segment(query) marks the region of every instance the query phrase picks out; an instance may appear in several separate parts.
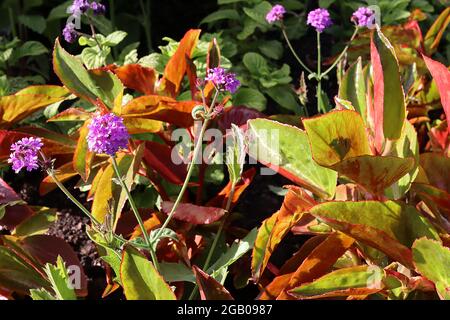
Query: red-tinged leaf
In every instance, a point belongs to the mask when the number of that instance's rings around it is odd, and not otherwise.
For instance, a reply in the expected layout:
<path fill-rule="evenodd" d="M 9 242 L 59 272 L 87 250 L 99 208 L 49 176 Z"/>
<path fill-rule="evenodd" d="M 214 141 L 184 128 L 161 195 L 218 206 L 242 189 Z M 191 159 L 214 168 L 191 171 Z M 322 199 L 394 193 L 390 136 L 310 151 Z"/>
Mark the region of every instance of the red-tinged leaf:
<path fill-rule="evenodd" d="M 158 120 L 174 124 L 181 127 L 190 127 L 193 123 L 193 119 L 191 114 L 192 110 L 198 103 L 194 101 L 177 101 L 171 98 L 155 95 L 148 95 L 146 96 L 142 96 L 132 100 L 122 108 L 121 115 L 127 122 L 127 118 L 140 118 Z"/>
<path fill-rule="evenodd" d="M 195 275 L 197 284 L 199 288 L 201 300 L 234 300 L 233 298 L 226 288 L 209 275 L 196 266 L 193 266 L 193 271 Z"/>
<path fill-rule="evenodd" d="M 89 131 L 88 124 L 89 126 L 90 121 L 86 121 L 83 126 L 79 130 L 79 134 L 78 141 L 73 157 L 73 167 L 75 171 L 79 174 L 84 181 L 86 181 L 89 175 L 94 154 L 88 148 L 88 142 L 87 138 Z"/>
<path fill-rule="evenodd" d="M 126 87 L 140 92 L 147 95 L 154 94 L 155 92 L 155 83 L 157 79 L 155 71 L 151 68 L 145 67 L 138 64 L 128 64 L 123 66 L 115 68 L 113 71 L 121 81 Z"/>
<path fill-rule="evenodd" d="M 396 55 L 391 44 L 381 31 L 373 31 L 371 39 L 371 60 L 373 69 L 374 97 L 374 106 L 375 110 L 374 121 L 377 150 L 381 150 L 384 138 L 393 140 L 400 137 L 406 113 L 406 108 L 404 95 L 400 77 L 399 67 Z"/>
<path fill-rule="evenodd" d="M 96 188 L 91 210 L 92 214 L 98 221 L 103 222 L 107 213 L 112 213 L 115 219 L 114 226 L 115 227 L 120 216 L 123 208 L 127 200 L 126 192 L 114 181 L 117 177 L 114 171 L 112 164 L 108 163 L 104 170 L 97 173 L 101 177 L 95 178 Z M 126 185 L 130 190 L 142 160 L 143 149 L 142 144 L 136 149 L 136 154 L 125 154 L 121 153 L 117 155 L 117 160 L 118 168 L 121 178 L 123 178 Z"/>
<path fill-rule="evenodd" d="M 441 102 L 447 119 L 448 124 L 450 121 L 450 72 L 443 64 L 428 57 L 422 54 L 422 56 L 436 84 L 439 91 L 440 95 Z M 450 133 L 450 128 L 448 128 L 448 129 Z"/>
<path fill-rule="evenodd" d="M 196 225 L 210 224 L 219 220 L 226 212 L 223 208 L 207 207 L 199 206 L 188 203 L 180 203 L 176 209 L 173 217 L 178 220 L 184 221 Z M 173 207 L 174 203 L 168 201 L 164 201 L 161 206 L 161 210 L 166 214 L 170 213 Z"/>
<path fill-rule="evenodd" d="M 309 139 L 314 160 L 319 164 L 323 166 L 330 167 L 344 160 L 354 157 L 366 155 L 370 155 L 370 150 L 364 122 L 360 114 L 351 110 L 342 110 L 333 112 L 307 119 L 303 119 L 303 123 Z"/>
<path fill-rule="evenodd" d="M 120 234 L 126 237 L 127 237 L 133 233 L 138 223 L 134 214 L 132 211 L 124 211 L 119 219 L 115 230 L 117 234 Z M 139 212 L 143 221 L 145 221 L 150 220 L 154 218 L 154 214 L 149 210 L 147 209 L 140 209 Z M 138 228 L 136 228 L 137 232 Z"/>
<path fill-rule="evenodd" d="M 12 230 L 18 225 L 25 220 L 33 215 L 35 213 L 28 206 L 24 205 L 14 205 L 12 206 L 6 206 L 5 211 L 4 217 L 0 217 L 0 225 L 5 227 L 10 230 Z M 20 201 L 23 200 L 16 193 L 4 180 L 0 178 L 0 206 Z"/>
<path fill-rule="evenodd" d="M 317 203 L 304 191 L 304 190 L 296 186 L 289 186 L 289 190 L 285 197 L 281 209 L 269 218 L 263 221 L 262 226 L 259 228 L 257 238 L 253 249 L 252 260 L 252 274 L 255 281 L 258 281 L 262 275 L 266 267 L 273 252 L 285 236 L 295 224 L 299 221 L 303 214 L 305 212 Z"/>
<path fill-rule="evenodd" d="M 322 277 L 312 282 L 300 286 L 289 291 L 289 293 L 300 299 L 309 299 L 333 297 L 343 297 L 353 295 L 369 295 L 381 291 L 384 286 L 382 282 L 385 275 L 382 269 L 378 268 L 371 268 L 365 265 L 366 266 L 359 266 L 337 270 Z"/>
<path fill-rule="evenodd" d="M 450 158 L 438 153 L 424 153 L 420 155 L 420 166 L 424 169 L 428 182 L 433 186 L 449 193 L 450 193 L 450 178 L 449 174 L 450 170 Z"/>
<path fill-rule="evenodd" d="M 187 64 L 186 72 L 188 77 L 192 100 L 201 100 L 201 97 L 196 97 L 199 92 L 197 85 L 197 70 L 195 65 L 192 59 L 188 58 L 186 58 Z"/>
<path fill-rule="evenodd" d="M 439 242 L 424 238 L 422 238 L 415 241 L 413 247 L 413 254 L 414 264 L 417 271 L 435 284 L 440 299 L 445 300 L 450 300 L 450 271 L 449 267 L 450 263 L 450 249 L 445 247 Z"/>
<path fill-rule="evenodd" d="M 310 282 L 326 274 L 332 268 L 335 263 L 353 244 L 355 240 L 341 233 L 332 233 L 310 253 L 294 273 L 293 273 L 285 290 L 286 291 L 305 283 Z M 282 292 L 278 298 L 279 299 L 284 299 L 289 298 L 286 292 Z"/>
<path fill-rule="evenodd" d="M 431 239 L 440 239 L 433 227 L 425 218 L 420 215 L 414 207 L 393 201 L 380 202 L 376 201 L 361 201 L 359 202 L 330 202 L 319 204 L 309 210 L 310 213 L 337 230 L 338 230 L 381 251 L 395 260 L 409 267 L 412 265 L 412 254 L 410 248 L 415 239 L 425 236 Z"/>
<path fill-rule="evenodd" d="M 256 168 L 251 168 L 243 173 L 240 181 L 236 184 L 234 193 L 230 208 L 230 210 L 236 205 L 241 195 L 250 184 L 252 181 L 256 173 Z M 212 199 L 207 203 L 207 206 L 225 207 L 231 190 L 232 185 L 230 181 L 224 189 L 223 189 Z"/>
<path fill-rule="evenodd" d="M 218 128 L 224 132 L 227 130 L 231 129 L 231 125 L 234 124 L 240 127 L 246 126 L 248 120 L 259 118 L 266 118 L 266 115 L 254 109 L 243 106 L 232 106 L 234 107 L 226 108 L 220 116 L 217 121 Z"/>
<path fill-rule="evenodd" d="M 217 40 L 216 38 L 213 38 L 209 45 L 206 62 L 207 64 L 207 70 L 215 68 L 220 66 L 221 54 L 220 50 L 220 46 L 218 45 Z"/>
<path fill-rule="evenodd" d="M 70 108 L 68 109 L 63 111 L 51 118 L 46 121 L 51 122 L 56 122 L 75 121 L 85 121 L 90 118 L 90 113 L 86 112 L 84 109 L 80 108 Z"/>
<path fill-rule="evenodd" d="M 24 119 L 35 112 L 51 104 L 61 101 L 65 99 L 65 97 L 54 97 L 42 94 L 23 94 L 17 95 L 13 95 L 0 97 L 0 128 L 8 128 L 20 121 Z"/>
<path fill-rule="evenodd" d="M 347 159 L 333 166 L 332 168 L 344 176 L 352 180 L 361 186 L 366 190 L 374 194 L 381 195 L 385 192 L 383 191 L 390 186 L 414 168 L 415 162 L 414 157 L 401 158 L 393 156 L 373 156 L 367 155 Z"/>
<path fill-rule="evenodd" d="M 428 207 L 433 208 L 437 207 L 440 213 L 444 214 L 450 220 L 450 193 L 425 183 L 416 183 L 416 182 L 412 184 L 412 188 L 428 206 Z"/>
<path fill-rule="evenodd" d="M 262 291 L 259 297 L 260 300 L 273 300 L 277 298 L 280 294 L 287 286 L 292 276 L 299 266 L 306 258 L 320 243 L 324 241 L 328 237 L 325 235 L 319 235 L 308 239 L 294 255 L 287 261 L 285 263 L 279 271 L 278 275 L 266 286 L 262 286 Z"/>
<path fill-rule="evenodd" d="M 424 43 L 426 55 L 432 55 L 437 49 L 447 27 L 450 22 L 450 7 L 447 7 L 438 17 L 428 31 L 425 36 Z"/>
<path fill-rule="evenodd" d="M 87 296 L 87 278 L 76 254 L 70 245 L 63 240 L 54 236 L 44 235 L 34 235 L 20 240 L 23 247 L 30 255 L 34 257 L 43 265 L 47 263 L 56 264 L 57 257 L 61 256 L 67 266 L 72 266 L 77 268 L 77 272 L 80 277 L 80 288 L 76 290 L 78 296 Z"/>
<path fill-rule="evenodd" d="M 185 164 L 179 154 L 173 148 L 159 143 L 148 141 L 145 144 L 144 158 L 143 156 L 144 161 L 149 167 L 157 172 L 165 179 L 174 184 L 179 185 L 183 185 L 187 172 L 187 164 Z M 177 157 L 175 162 L 173 157 Z M 179 164 L 174 163 L 178 162 Z"/>
<path fill-rule="evenodd" d="M 201 31 L 200 29 L 190 29 L 184 36 L 180 42 L 177 50 L 171 58 L 166 65 L 163 78 L 161 81 L 161 86 L 165 91 L 169 93 L 174 97 L 179 93 L 181 87 L 181 83 L 186 72 L 187 64 L 186 57 L 191 58 L 193 52 L 195 48 L 200 35 Z"/>
<path fill-rule="evenodd" d="M 278 173 L 313 192 L 320 197 L 328 199 L 333 197 L 336 186 L 337 173 L 334 171 L 319 165 L 313 160 L 309 140 L 306 132 L 298 128 L 267 119 L 254 119 L 248 121 L 248 126 L 247 133 L 249 142 L 248 153 L 251 157 Z"/>
<path fill-rule="evenodd" d="M 433 150 L 437 150 L 441 151 L 444 153 L 446 152 L 444 151 L 449 149 L 450 143 L 450 130 L 448 130 L 448 126 L 447 121 L 442 121 L 438 126 L 431 128 L 429 132 L 430 140 L 432 147 Z M 447 151 L 447 155 L 450 155 Z"/>
<path fill-rule="evenodd" d="M 55 174 L 58 180 L 63 183 L 74 177 L 78 175 L 79 173 L 74 170 L 72 161 L 67 163 L 59 167 L 55 170 Z M 43 196 L 50 192 L 54 190 L 58 187 L 54 181 L 50 176 L 48 176 L 44 178 L 40 184 L 39 189 L 39 193 L 42 197 Z"/>

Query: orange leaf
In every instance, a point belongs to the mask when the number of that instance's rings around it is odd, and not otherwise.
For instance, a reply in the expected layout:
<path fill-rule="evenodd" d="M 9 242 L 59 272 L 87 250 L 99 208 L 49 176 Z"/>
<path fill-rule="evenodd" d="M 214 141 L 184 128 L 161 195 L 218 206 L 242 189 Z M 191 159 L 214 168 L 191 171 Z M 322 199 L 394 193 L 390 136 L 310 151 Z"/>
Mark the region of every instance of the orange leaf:
<path fill-rule="evenodd" d="M 120 67 L 116 68 L 112 71 L 116 74 L 123 84 L 127 87 L 148 95 L 155 93 L 155 87 L 156 75 L 154 70 L 150 68 L 145 67 L 138 64 L 130 64 Z"/>

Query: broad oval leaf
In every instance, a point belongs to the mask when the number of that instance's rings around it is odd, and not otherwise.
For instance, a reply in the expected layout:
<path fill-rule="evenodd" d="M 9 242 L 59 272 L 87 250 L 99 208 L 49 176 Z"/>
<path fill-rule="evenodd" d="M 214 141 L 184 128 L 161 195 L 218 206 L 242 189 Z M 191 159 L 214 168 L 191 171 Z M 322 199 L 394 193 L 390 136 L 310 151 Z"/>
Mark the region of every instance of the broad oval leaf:
<path fill-rule="evenodd" d="M 367 121 L 367 113 L 366 90 L 366 80 L 363 71 L 362 64 L 362 60 L 360 56 L 357 61 L 352 65 L 348 69 L 342 79 L 341 83 L 339 87 L 339 98 L 350 101 L 352 105 L 355 109 L 362 117 L 365 122 Z"/>
<path fill-rule="evenodd" d="M 337 174 L 331 170 L 320 166 L 313 160 L 307 135 L 304 131 L 296 127 L 265 119 L 253 119 L 248 122 L 248 127 L 247 134 L 249 137 L 249 155 L 265 165 L 296 183 L 301 185 L 322 197 L 326 198 L 330 198 L 334 195 L 336 186 Z"/>
<path fill-rule="evenodd" d="M 188 203 L 180 203 L 176 209 L 173 217 L 178 220 L 185 221 L 196 225 L 203 224 L 209 224 L 214 222 L 220 219 L 226 212 L 223 208 L 207 207 L 199 206 Z M 161 210 L 166 214 L 170 213 L 173 207 L 174 203 L 168 201 L 164 201 L 161 206 Z"/>
<path fill-rule="evenodd" d="M 124 249 L 120 271 L 121 279 L 125 295 L 128 300 L 176 300 L 175 295 L 168 285 L 157 271 L 151 262 L 144 257 L 138 250 L 128 244 Z"/>
<path fill-rule="evenodd" d="M 398 261 L 406 266 L 412 266 L 412 254 L 410 249 L 415 239 L 425 236 L 431 239 L 439 239 L 438 233 L 426 219 L 420 215 L 414 207 L 400 203 L 392 201 L 381 202 L 377 201 L 361 201 L 359 202 L 328 202 L 317 205 L 310 209 L 310 213 L 336 229 L 383 252 L 394 260 Z"/>

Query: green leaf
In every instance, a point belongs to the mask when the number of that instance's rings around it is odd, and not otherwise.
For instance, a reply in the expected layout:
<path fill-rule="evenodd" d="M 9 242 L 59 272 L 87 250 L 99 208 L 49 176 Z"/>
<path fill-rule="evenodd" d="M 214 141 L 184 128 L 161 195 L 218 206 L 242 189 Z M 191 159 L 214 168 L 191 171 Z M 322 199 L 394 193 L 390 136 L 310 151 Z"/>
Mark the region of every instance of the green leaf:
<path fill-rule="evenodd" d="M 54 296 L 48 291 L 44 289 L 40 288 L 42 289 L 31 289 L 30 292 L 30 297 L 34 300 L 44 300 L 51 301 L 56 300 Z"/>
<path fill-rule="evenodd" d="M 131 246 L 125 246 L 121 268 L 121 277 L 125 296 L 129 300 L 177 300 L 173 292 L 157 271 L 151 262 L 146 259 L 138 250 Z"/>
<path fill-rule="evenodd" d="M 105 47 L 101 50 L 96 46 L 94 47 L 90 47 L 84 48 L 81 54 L 81 58 L 84 64 L 88 69 L 92 69 L 99 68 L 106 65 L 106 60 L 110 53 L 110 49 L 109 47 Z"/>
<path fill-rule="evenodd" d="M 439 295 L 442 300 L 450 300 L 450 249 L 435 241 L 426 238 L 422 238 L 415 241 L 413 245 L 413 256 L 414 264 L 418 272 L 430 280 L 435 283 L 436 289 Z"/>
<path fill-rule="evenodd" d="M 58 76 L 63 84 L 71 91 L 78 96 L 87 100 L 93 103 L 100 95 L 97 86 L 87 71 L 83 66 L 80 60 L 66 52 L 61 46 L 57 38 L 55 45 L 53 56 L 54 71 Z"/>
<path fill-rule="evenodd" d="M 44 207 L 36 208 L 35 214 L 28 218 L 24 221 L 19 224 L 11 234 L 21 237 L 41 234 L 45 234 L 48 230 L 51 225 L 57 220 L 56 210 Z"/>
<path fill-rule="evenodd" d="M 249 155 L 265 165 L 277 171 L 281 174 L 294 182 L 299 184 L 312 191 L 318 195 L 325 198 L 332 198 L 335 192 L 337 175 L 334 171 L 320 166 L 313 160 L 307 135 L 304 131 L 296 127 L 265 119 L 255 119 L 248 122 L 249 148 Z"/>
<path fill-rule="evenodd" d="M 317 298 L 332 297 L 354 295 L 364 295 L 376 293 L 383 288 L 382 281 L 384 274 L 383 270 L 379 268 L 371 268 L 367 266 L 357 266 L 334 271 L 310 283 L 304 284 L 291 290 L 290 293 L 299 298 L 310 298 L 315 297 Z"/>
<path fill-rule="evenodd" d="M 392 185 L 385 190 L 385 195 L 392 199 L 399 199 L 405 195 L 410 188 L 412 183 L 415 179 L 419 171 L 419 146 L 417 138 L 417 133 L 413 125 L 407 120 L 405 120 L 405 124 L 403 128 L 401 137 L 393 142 L 393 146 L 389 155 L 404 158 L 413 158 L 415 162 L 411 170 Z"/>
<path fill-rule="evenodd" d="M 254 228 L 241 240 L 237 242 L 234 242 L 228 250 L 208 269 L 208 274 L 211 274 L 213 278 L 219 277 L 227 268 L 241 257 L 246 253 L 253 248 L 256 238 L 258 230 L 257 228 Z"/>
<path fill-rule="evenodd" d="M 376 134 L 380 135 L 383 133 L 385 138 L 393 140 L 400 138 L 402 129 L 406 115 L 406 108 L 405 99 L 400 77 L 400 72 L 398 63 L 393 46 L 380 30 L 373 33 L 371 44 L 371 57 L 373 72 L 374 91 L 375 125 Z"/>
<path fill-rule="evenodd" d="M 18 60 L 23 57 L 32 56 L 37 56 L 39 55 L 48 53 L 48 49 L 40 42 L 36 41 L 27 41 L 19 47 L 13 51 L 13 55 L 12 56 L 13 58 L 12 63 L 16 62 Z"/>
<path fill-rule="evenodd" d="M 40 34 L 42 34 L 46 28 L 46 21 L 44 17 L 40 15 L 19 15 L 18 18 L 19 22 L 21 23 L 30 29 Z"/>
<path fill-rule="evenodd" d="M 269 73 L 269 68 L 267 60 L 261 55 L 257 53 L 253 52 L 249 52 L 244 55 L 243 59 L 243 63 L 252 75 L 264 75 L 264 74 L 268 75 Z"/>
<path fill-rule="evenodd" d="M 44 269 L 47 275 L 52 286 L 53 291 L 55 292 L 57 300 L 76 300 L 77 298 L 73 287 L 71 286 L 69 276 L 63 260 L 59 255 L 56 262 L 56 265 L 46 264 L 45 269 Z"/>
<path fill-rule="evenodd" d="M 124 40 L 127 35 L 127 32 L 121 31 L 116 31 L 112 33 L 108 35 L 107 34 L 105 41 L 101 44 L 107 46 L 112 47 L 117 45 Z"/>
<path fill-rule="evenodd" d="M 267 100 L 263 94 L 259 91 L 255 89 L 251 88 L 240 88 L 233 98 L 233 105 L 238 106 L 246 106 L 255 109 L 259 111 L 264 111 L 266 107 Z"/>
<path fill-rule="evenodd" d="M 222 20 L 238 20 L 240 17 L 238 12 L 234 9 L 223 9 L 214 12 L 205 17 L 200 23 L 201 24 L 214 22 Z"/>
<path fill-rule="evenodd" d="M 310 141 L 313 157 L 316 162 L 323 166 L 331 167 L 344 160 L 350 158 L 370 154 L 369 144 L 363 120 L 361 116 L 356 112 L 349 110 L 331 112 L 312 118 L 302 120 Z"/>
<path fill-rule="evenodd" d="M 360 56 L 357 61 L 352 65 L 348 69 L 342 79 L 341 83 L 339 87 L 339 98 L 346 100 L 351 102 L 356 111 L 360 114 L 365 122 L 367 121 L 366 88 L 366 82 L 363 71 L 362 66 L 362 61 Z"/>
<path fill-rule="evenodd" d="M 439 235 L 430 223 L 412 206 L 392 201 L 381 202 L 377 201 L 362 201 L 358 202 L 332 202 L 324 203 L 314 206 L 310 211 L 310 213 L 336 229 L 381 251 L 392 258 L 407 266 L 412 266 L 412 255 L 410 249 L 414 241 L 419 238 L 425 236 L 431 239 L 439 240 Z"/>
<path fill-rule="evenodd" d="M 226 158 L 226 164 L 228 169 L 230 182 L 234 185 L 238 183 L 241 178 L 245 161 L 246 154 L 244 140 L 244 134 L 240 128 L 234 124 L 232 124 L 232 129 L 231 133 L 232 143 L 230 144 L 227 143 Z"/>
<path fill-rule="evenodd" d="M 276 40 L 269 40 L 271 41 L 266 41 L 262 42 L 259 46 L 259 49 L 263 54 L 269 58 L 276 60 L 281 59 L 283 54 L 283 46 L 281 42 Z"/>
<path fill-rule="evenodd" d="M 268 23 L 265 18 L 268 12 L 271 10 L 272 6 L 268 1 L 263 1 L 252 8 L 248 8 L 244 7 L 243 9 L 246 15 L 250 17 L 252 19 L 260 24 L 265 25 L 269 24 Z"/>
<path fill-rule="evenodd" d="M 278 85 L 264 90 L 271 98 L 283 108 L 295 112 L 297 115 L 300 111 L 299 101 L 292 89 L 290 85 Z"/>
<path fill-rule="evenodd" d="M 158 265 L 160 265 L 161 274 L 166 282 L 170 283 L 173 282 L 182 282 L 186 281 L 188 282 L 195 283 L 195 276 L 192 269 L 188 268 L 185 264 L 181 262 L 177 263 L 162 262 Z"/>

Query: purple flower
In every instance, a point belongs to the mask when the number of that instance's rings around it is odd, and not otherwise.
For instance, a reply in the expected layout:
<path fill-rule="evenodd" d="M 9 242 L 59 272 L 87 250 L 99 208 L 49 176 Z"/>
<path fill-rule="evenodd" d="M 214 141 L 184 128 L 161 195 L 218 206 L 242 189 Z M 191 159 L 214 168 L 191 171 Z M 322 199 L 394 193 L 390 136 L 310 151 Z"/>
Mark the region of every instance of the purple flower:
<path fill-rule="evenodd" d="M 98 2 L 92 2 L 90 7 L 93 11 L 95 15 L 101 15 L 105 13 L 106 11 L 106 6 Z"/>
<path fill-rule="evenodd" d="M 281 5 L 277 4 L 278 5 L 273 6 L 271 10 L 267 13 L 266 17 L 266 21 L 269 23 L 273 23 L 277 21 L 282 20 L 284 15 L 286 12 L 285 8 Z"/>
<path fill-rule="evenodd" d="M 360 27 L 367 27 L 371 26 L 374 22 L 375 17 L 374 12 L 374 11 L 367 7 L 359 7 L 353 14 L 351 20 Z"/>
<path fill-rule="evenodd" d="M 29 137 L 31 138 L 23 138 L 12 145 L 10 149 L 12 152 L 9 159 L 8 158 L 8 163 L 12 163 L 12 169 L 17 173 L 25 167 L 27 171 L 31 171 L 39 168 L 38 159 L 38 153 L 41 149 L 43 145 L 42 140 L 39 138 Z"/>
<path fill-rule="evenodd" d="M 129 136 L 127 129 L 124 124 L 122 118 L 112 113 L 109 113 L 104 115 L 98 115 L 94 117 L 89 125 L 88 124 L 89 132 L 87 138 L 89 150 L 96 153 L 103 154 L 107 154 L 113 156 L 119 149 L 127 147 Z"/>
<path fill-rule="evenodd" d="M 225 77 L 226 81 L 224 86 L 225 90 L 226 90 L 233 94 L 236 92 L 241 83 L 240 82 L 236 77 L 237 76 L 233 73 L 227 73 Z"/>
<path fill-rule="evenodd" d="M 64 38 L 67 42 L 71 43 L 75 42 L 78 37 L 78 34 L 76 30 L 75 29 L 75 24 L 68 22 L 62 32 Z"/>
<path fill-rule="evenodd" d="M 235 73 L 228 73 L 225 69 L 220 67 L 217 67 L 209 70 L 205 79 L 207 81 L 212 81 L 216 87 L 220 90 L 225 90 L 231 92 L 229 93 L 234 93 L 240 85 L 240 81 L 236 77 Z"/>
<path fill-rule="evenodd" d="M 74 15 L 77 16 L 79 16 L 87 11 L 90 7 L 89 1 L 87 0 L 74 0 L 72 4 L 69 9 L 69 12 Z"/>
<path fill-rule="evenodd" d="M 307 24 L 313 26 L 319 32 L 324 32 L 322 31 L 332 25 L 332 23 L 329 12 L 325 9 L 321 8 L 319 8 L 310 12 L 309 13 L 307 19 Z"/>

